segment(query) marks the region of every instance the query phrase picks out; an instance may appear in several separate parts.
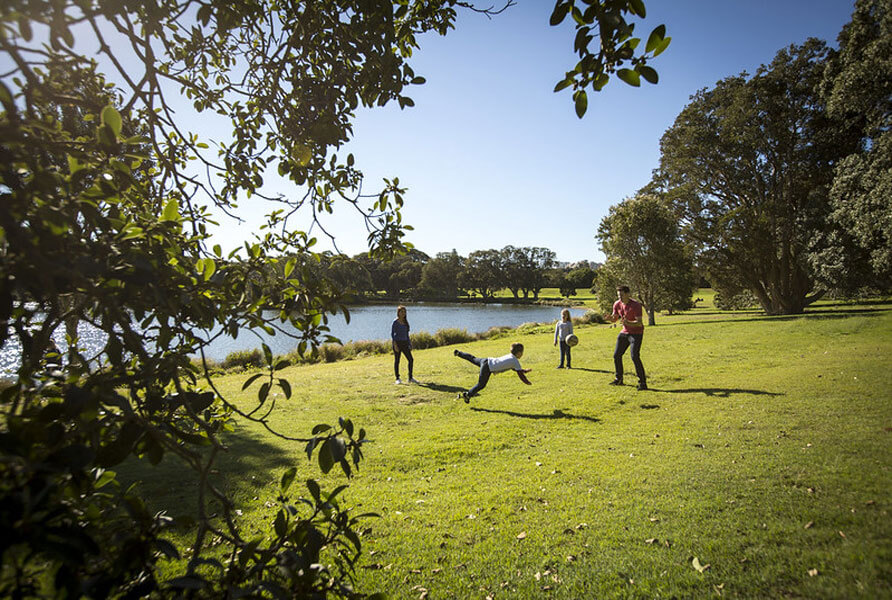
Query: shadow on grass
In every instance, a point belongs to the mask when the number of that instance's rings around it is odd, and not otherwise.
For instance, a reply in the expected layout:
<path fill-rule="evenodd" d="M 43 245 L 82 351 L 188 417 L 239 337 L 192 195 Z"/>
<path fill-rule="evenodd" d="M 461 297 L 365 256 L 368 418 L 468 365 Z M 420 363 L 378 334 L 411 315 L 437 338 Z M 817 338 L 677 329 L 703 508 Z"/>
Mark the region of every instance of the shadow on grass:
<path fill-rule="evenodd" d="M 562 409 L 556 409 L 550 414 L 521 413 L 513 411 L 493 409 L 489 409 L 477 407 L 470 407 L 472 411 L 501 414 L 522 418 L 533 419 L 545 419 L 550 420 L 557 419 L 580 420 L 584 420 L 596 423 L 601 422 L 601 419 L 584 415 L 574 415 L 566 412 Z"/>
<path fill-rule="evenodd" d="M 301 459 L 308 460 L 303 452 L 304 444 L 294 441 L 290 447 L 274 445 L 266 442 L 261 434 L 240 429 L 221 437 L 228 450 L 217 455 L 210 477 L 213 484 L 232 496 L 253 498 L 264 488 L 277 487 L 283 470 Z M 176 456 L 168 452 L 156 467 L 143 460 L 129 459 L 117 469 L 119 480 L 126 485 L 136 483 L 142 497 L 153 511 L 165 510 L 172 517 L 197 515 L 199 474 Z"/>
<path fill-rule="evenodd" d="M 761 390 L 757 390 L 733 388 L 701 388 L 679 389 L 660 389 L 651 387 L 648 391 L 652 392 L 667 393 L 701 393 L 713 397 L 729 397 L 733 394 L 743 394 L 773 396 L 782 396 L 786 394 Z"/>
<path fill-rule="evenodd" d="M 710 314 L 726 314 L 730 318 L 724 319 L 718 319 L 664 323 L 660 324 L 661 327 L 667 327 L 691 325 L 706 326 L 714 324 L 731 322 L 738 323 L 771 321 L 772 322 L 797 320 L 801 319 L 812 320 L 841 319 L 859 316 L 876 316 L 880 313 L 889 312 L 890 308 L 855 308 L 844 310 L 815 310 L 793 315 L 763 315 L 750 317 L 749 314 L 760 314 L 758 313 L 747 313 L 747 318 L 735 318 L 734 315 L 739 313 L 725 313 L 719 312 Z M 695 316 L 701 316 L 708 313 L 700 313 Z"/>
<path fill-rule="evenodd" d="M 641 403 L 640 408 L 647 410 L 659 409 L 660 407 L 659 405 L 653 404 L 642 404 Z"/>
<path fill-rule="evenodd" d="M 580 367 L 574 367 L 568 370 L 575 371 L 580 371 L 593 372 L 598 373 L 613 374 L 613 371 L 606 370 L 600 369 L 595 369 Z"/>
<path fill-rule="evenodd" d="M 449 385 L 434 383 L 422 383 L 417 386 L 432 390 L 438 392 L 459 393 L 468 389 L 463 387 L 453 385 Z"/>

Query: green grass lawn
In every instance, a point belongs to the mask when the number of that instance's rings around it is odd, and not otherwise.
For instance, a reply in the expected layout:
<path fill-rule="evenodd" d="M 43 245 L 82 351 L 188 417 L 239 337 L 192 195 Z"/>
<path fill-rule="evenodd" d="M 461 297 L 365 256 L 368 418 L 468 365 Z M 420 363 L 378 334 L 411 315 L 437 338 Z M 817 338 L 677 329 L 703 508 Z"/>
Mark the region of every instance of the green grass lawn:
<path fill-rule="evenodd" d="M 378 512 L 363 528 L 364 555 L 356 574 L 357 590 L 386 592 L 391 598 L 832 598 L 892 598 L 892 526 L 889 519 L 892 451 L 892 304 L 822 304 L 803 316 L 765 317 L 754 311 L 716 312 L 709 299 L 687 314 L 657 317 L 658 326 L 647 329 L 642 354 L 652 390 L 638 393 L 633 385 L 611 388 L 613 343 L 619 330 L 605 324 L 576 327 L 581 342 L 573 351 L 573 370 L 558 370 L 551 326 L 460 347 L 481 357 L 505 354 L 511 341 L 522 341 L 532 386 L 524 386 L 512 373 L 497 375 L 469 406 L 454 397 L 476 381 L 476 368 L 452 355 L 453 346 L 415 352 L 415 375 L 422 385 L 393 385 L 392 357 L 383 356 L 287 369 L 295 394 L 289 402 L 280 398 L 273 425 L 292 435 L 307 435 L 314 424 L 347 416 L 370 433 L 364 460 L 340 502 L 360 512 Z M 324 477 L 307 459 L 302 445 L 284 442 L 255 427 L 243 425 L 229 438 L 230 452 L 219 473 L 241 504 L 247 530 L 273 514 L 279 479 L 288 466 L 298 466 L 298 479 L 316 477 L 329 490 L 345 482 L 335 471 Z M 162 506 L 191 504 L 191 476 L 170 465 L 142 484 L 145 495 Z M 252 390 L 240 392 L 246 374 L 224 377 L 219 383 L 229 396 L 248 403 Z M 635 382 L 627 355 L 627 382 Z"/>

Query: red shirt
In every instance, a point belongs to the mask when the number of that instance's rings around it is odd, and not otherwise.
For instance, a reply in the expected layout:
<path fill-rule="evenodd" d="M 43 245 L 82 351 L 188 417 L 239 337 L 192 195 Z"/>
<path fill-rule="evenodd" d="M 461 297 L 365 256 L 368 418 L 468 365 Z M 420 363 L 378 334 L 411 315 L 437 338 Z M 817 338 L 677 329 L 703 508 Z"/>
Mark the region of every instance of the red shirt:
<path fill-rule="evenodd" d="M 641 304 L 634 300 L 630 299 L 628 303 L 624 304 L 618 299 L 613 306 L 613 314 L 626 319 L 639 321 L 642 325 L 625 325 L 620 333 L 629 333 L 636 334 L 643 333 L 644 327 L 642 320 L 643 310 Z"/>

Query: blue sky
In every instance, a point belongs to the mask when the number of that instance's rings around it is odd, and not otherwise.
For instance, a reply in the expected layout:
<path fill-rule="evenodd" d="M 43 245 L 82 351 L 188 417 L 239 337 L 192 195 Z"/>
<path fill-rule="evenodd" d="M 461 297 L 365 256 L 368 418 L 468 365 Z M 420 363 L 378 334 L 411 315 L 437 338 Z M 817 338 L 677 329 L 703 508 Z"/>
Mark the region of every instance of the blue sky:
<path fill-rule="evenodd" d="M 493 19 L 467 11 L 460 11 L 456 29 L 445 36 L 425 34 L 409 64 L 428 81 L 408 92 L 417 106 L 402 111 L 396 105 L 357 112 L 353 139 L 339 155 L 352 152 L 366 177 L 364 192 L 378 191 L 383 178 L 398 176 L 407 189 L 404 221 L 415 228 L 406 239 L 430 255 L 454 249 L 464 256 L 476 250 L 514 246 L 542 246 L 554 250 L 559 261 L 604 260 L 594 235 L 608 210 L 648 182 L 659 161 L 659 139 L 694 93 L 724 78 L 769 63 L 779 49 L 815 36 L 835 46 L 840 28 L 850 20 L 854 0 L 647 0 L 648 19 L 637 24 L 637 35 L 645 39 L 653 27 L 664 23 L 673 43 L 652 64 L 660 74 L 659 84 L 633 88 L 615 78 L 601 93 L 589 92 L 589 111 L 582 120 L 576 118 L 569 90 L 553 94 L 554 85 L 577 61 L 572 49 L 574 32 L 570 18 L 558 28 L 548 26 L 552 0 L 517 0 L 517 4 Z M 222 219 L 212 241 L 228 251 L 257 235 L 265 213 L 275 208 L 254 199 L 240 202 L 241 224 Z M 367 250 L 365 224 L 345 205 L 323 224 L 336 238 L 338 250 L 351 255 Z M 169 95 L 184 126 L 212 139 L 228 126 L 208 113 L 197 115 L 173 94 Z M 268 176 L 266 192 L 298 197 L 302 192 L 278 177 Z M 98 51 L 96 39 L 87 31 L 78 36 L 78 47 L 88 54 Z M 319 231 L 320 249 L 333 248 Z M 478 6 L 501 5 L 499 0 L 487 0 Z M 8 68 L 8 57 L 1 55 L 0 66 Z M 294 224 L 306 228 L 310 222 L 297 220 Z"/>
<path fill-rule="evenodd" d="M 547 25 L 553 3 L 545 0 L 518 0 L 518 4 L 494 19 L 462 12 L 455 30 L 445 37 L 426 35 L 410 64 L 428 83 L 412 88 L 416 107 L 400 111 L 397 106 L 359 112 L 350 146 L 371 190 L 382 177 L 398 176 L 408 191 L 403 219 L 415 228 L 406 239 L 428 254 L 455 249 L 461 254 L 508 245 L 549 247 L 561 261 L 604 260 L 594 236 L 601 220 L 613 206 L 647 183 L 659 159 L 659 139 L 695 92 L 723 78 L 770 62 L 779 49 L 815 36 L 835 45 L 839 29 L 849 21 L 854 3 L 848 0 L 649 0 L 647 20 L 637 28 L 644 39 L 653 27 L 664 22 L 673 43 L 652 64 L 660 74 L 659 84 L 633 88 L 614 78 L 602 93 L 589 93 L 589 111 L 582 120 L 576 118 L 569 92 L 552 93 L 555 83 L 575 64 L 570 21 L 557 28 Z M 365 233 L 358 221 L 340 216 L 330 224 L 340 250 L 351 255 L 365 250 Z"/>

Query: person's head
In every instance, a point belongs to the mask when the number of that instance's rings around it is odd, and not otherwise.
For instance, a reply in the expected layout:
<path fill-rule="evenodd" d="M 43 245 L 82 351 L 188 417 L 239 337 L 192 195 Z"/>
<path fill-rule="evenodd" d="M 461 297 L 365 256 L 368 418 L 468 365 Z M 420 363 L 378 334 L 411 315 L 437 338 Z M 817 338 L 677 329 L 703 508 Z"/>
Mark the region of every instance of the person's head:
<path fill-rule="evenodd" d="M 620 301 L 624 303 L 630 298 L 630 290 L 629 286 L 625 285 L 621 285 L 616 288 Z"/>
<path fill-rule="evenodd" d="M 401 305 L 397 307 L 397 318 L 401 321 L 406 321 L 407 319 L 407 314 L 406 307 L 402 305 Z"/>
<path fill-rule="evenodd" d="M 511 353 L 518 359 L 522 357 L 524 350 L 523 344 L 519 343 L 511 343 Z"/>
<path fill-rule="evenodd" d="M 561 317 L 564 322 L 568 322 L 571 320 L 570 313 L 569 309 L 564 308 L 561 312 Z"/>

